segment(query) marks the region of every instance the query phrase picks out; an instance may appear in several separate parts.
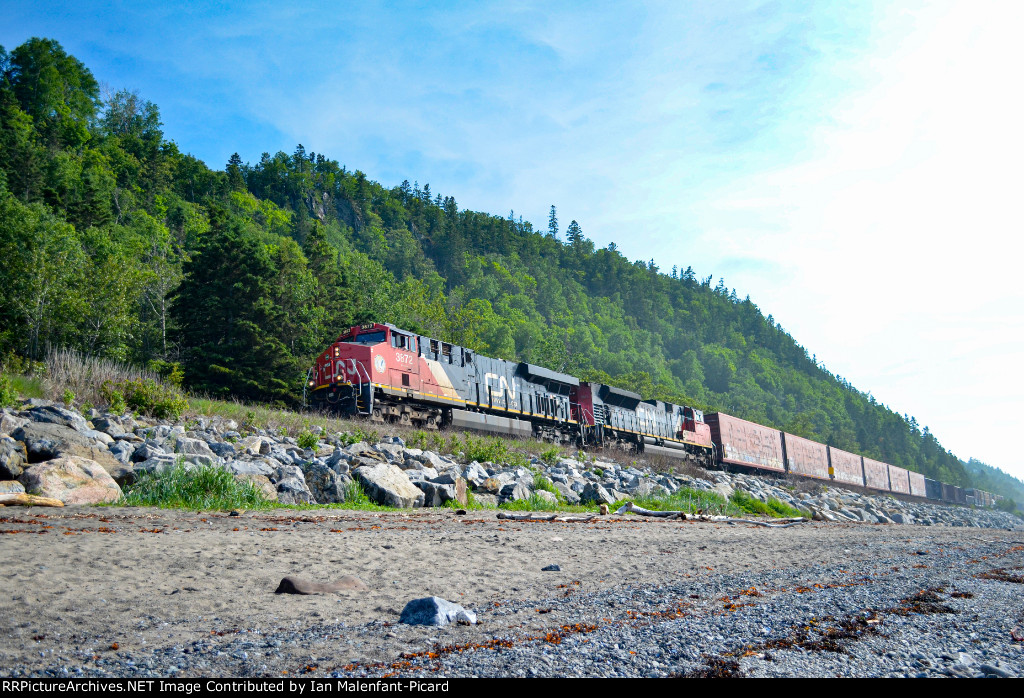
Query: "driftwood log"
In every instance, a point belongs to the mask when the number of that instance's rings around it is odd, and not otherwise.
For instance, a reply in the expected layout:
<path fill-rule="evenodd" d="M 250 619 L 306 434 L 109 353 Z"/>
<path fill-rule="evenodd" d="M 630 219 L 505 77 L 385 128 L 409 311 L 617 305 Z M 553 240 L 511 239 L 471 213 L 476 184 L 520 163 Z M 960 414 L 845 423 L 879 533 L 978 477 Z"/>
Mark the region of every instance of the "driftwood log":
<path fill-rule="evenodd" d="M 583 517 L 574 517 L 557 514 L 546 515 L 531 513 L 518 514 L 505 512 L 499 512 L 496 518 L 501 519 L 519 521 L 543 521 L 566 522 L 586 522 L 595 518 L 594 515 Z"/>
<path fill-rule="evenodd" d="M 22 493 L 5 493 L 0 495 L 0 505 L 13 506 L 35 506 L 58 507 L 63 507 L 64 503 L 59 499 L 44 497 Z"/>
<path fill-rule="evenodd" d="M 681 511 L 656 511 L 645 509 L 636 505 L 632 502 L 627 502 L 614 513 L 618 514 L 633 513 L 644 516 L 681 520 L 717 522 L 732 524 L 743 523 L 766 527 L 775 527 L 784 528 L 808 522 L 808 518 L 802 517 L 796 518 L 778 519 L 767 522 L 745 519 L 741 519 L 725 516 L 716 516 L 701 514 L 693 514 Z"/>

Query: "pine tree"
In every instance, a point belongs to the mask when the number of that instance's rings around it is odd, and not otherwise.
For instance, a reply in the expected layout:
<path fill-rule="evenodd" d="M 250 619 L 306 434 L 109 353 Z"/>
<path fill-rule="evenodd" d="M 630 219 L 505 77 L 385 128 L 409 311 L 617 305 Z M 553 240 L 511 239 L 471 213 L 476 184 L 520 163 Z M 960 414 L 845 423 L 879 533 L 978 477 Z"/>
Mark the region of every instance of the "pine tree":
<path fill-rule="evenodd" d="M 583 243 L 583 235 L 582 230 L 576 220 L 572 220 L 567 229 L 567 240 L 574 248 L 578 248 Z"/>
<path fill-rule="evenodd" d="M 557 239 L 559 231 L 559 227 L 555 205 L 551 205 L 549 217 L 548 232 L 549 236 Z"/>
<path fill-rule="evenodd" d="M 230 191 L 246 191 L 246 183 L 242 173 L 242 161 L 238 153 L 234 152 L 227 163 L 226 171 L 228 178 L 228 187 Z"/>
<path fill-rule="evenodd" d="M 193 389 L 213 395 L 231 396 L 252 400 L 288 401 L 295 391 L 299 378 L 299 364 L 276 332 L 283 324 L 282 312 L 276 301 L 275 282 L 278 270 L 266 247 L 223 210 L 213 210 L 211 214 L 212 230 L 205 237 L 199 249 L 184 266 L 184 278 L 172 302 L 172 314 L 178 327 L 173 336 L 182 348 L 187 382 Z"/>
<path fill-rule="evenodd" d="M 324 226 L 318 221 L 314 221 L 311 229 L 306 237 L 303 250 L 308 262 L 309 268 L 317 282 L 314 298 L 315 304 L 323 310 L 323 326 L 319 333 L 321 344 L 325 344 L 340 334 L 342 330 L 354 324 L 355 316 L 354 288 L 352 289 L 338 251 L 328 243 Z"/>

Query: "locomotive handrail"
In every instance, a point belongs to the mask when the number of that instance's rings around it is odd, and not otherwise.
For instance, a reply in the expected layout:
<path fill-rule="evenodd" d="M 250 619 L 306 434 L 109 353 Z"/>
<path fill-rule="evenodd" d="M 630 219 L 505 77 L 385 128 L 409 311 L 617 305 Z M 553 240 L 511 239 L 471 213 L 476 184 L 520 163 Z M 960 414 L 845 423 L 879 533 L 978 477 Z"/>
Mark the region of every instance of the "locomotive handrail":
<path fill-rule="evenodd" d="M 362 378 L 360 377 L 359 372 L 361 370 L 366 379 L 367 384 L 371 382 L 371 380 L 367 370 L 362 363 L 353 358 L 348 358 L 352 366 L 352 373 L 355 374 L 358 381 L 361 387 L 362 382 Z"/>
<path fill-rule="evenodd" d="M 362 395 L 364 383 L 360 374 L 360 369 L 366 378 L 366 384 L 372 386 L 372 382 L 369 375 L 368 371 L 362 363 L 353 358 L 348 358 L 351 365 L 351 373 L 354 374 L 357 381 L 357 390 L 355 398 L 356 404 L 356 410 L 358 411 L 359 396 Z M 370 391 L 371 399 L 371 404 L 367 406 L 367 413 L 372 413 L 372 390 Z"/>
<path fill-rule="evenodd" d="M 593 414 L 583 405 L 578 405 L 582 417 L 584 418 L 580 420 L 580 428 L 581 438 L 584 445 L 586 444 L 586 430 L 589 428 L 596 429 L 597 424 Z M 592 424 L 588 423 L 587 418 L 589 416 L 589 421 L 594 423 Z"/>

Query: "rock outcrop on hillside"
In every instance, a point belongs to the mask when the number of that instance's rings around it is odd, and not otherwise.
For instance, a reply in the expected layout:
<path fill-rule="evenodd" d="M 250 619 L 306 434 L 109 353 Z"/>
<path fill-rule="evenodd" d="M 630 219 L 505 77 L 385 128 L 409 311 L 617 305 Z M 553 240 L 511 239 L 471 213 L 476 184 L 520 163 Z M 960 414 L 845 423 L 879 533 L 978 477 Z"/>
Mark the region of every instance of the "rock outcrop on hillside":
<path fill-rule="evenodd" d="M 320 433 L 316 450 L 299 447 L 296 439 L 259 430 L 242 434 L 236 422 L 218 417 L 200 417 L 177 423 L 138 419 L 131 416 L 94 413 L 90 421 L 58 404 L 33 399 L 21 410 L 4 409 L 0 415 L 0 480 L 18 480 L 29 493 L 58 498 L 65 502 L 112 501 L 142 473 L 164 471 L 180 463 L 186 467 L 217 466 L 260 486 L 268 497 L 283 503 L 339 503 L 359 489 L 378 504 L 396 507 L 442 506 L 471 492 L 476 503 L 486 506 L 531 499 L 598 506 L 629 498 L 663 497 L 680 490 L 714 493 L 726 498 L 737 491 L 764 502 L 774 499 L 804 511 L 822 521 L 992 527 L 1005 528 L 1020 526 L 1022 521 L 1004 512 L 953 507 L 848 491 L 827 483 L 802 482 L 799 487 L 786 480 L 709 470 L 701 477 L 655 471 L 640 458 L 627 466 L 614 462 L 560 458 L 554 465 L 533 457 L 528 468 L 495 463 L 463 462 L 451 456 L 409 447 L 399 436 L 388 436 L 377 443 L 349 442 L 349 435 Z M 537 488 L 537 475 L 547 481 L 547 487 Z"/>

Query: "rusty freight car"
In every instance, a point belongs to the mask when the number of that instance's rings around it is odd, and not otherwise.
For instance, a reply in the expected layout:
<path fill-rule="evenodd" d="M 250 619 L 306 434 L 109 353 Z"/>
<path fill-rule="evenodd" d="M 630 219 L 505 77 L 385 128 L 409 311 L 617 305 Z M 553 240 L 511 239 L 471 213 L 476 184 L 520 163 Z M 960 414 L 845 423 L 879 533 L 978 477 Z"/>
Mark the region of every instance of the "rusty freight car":
<path fill-rule="evenodd" d="M 787 472 L 794 474 L 825 480 L 830 480 L 827 446 L 789 433 L 781 432 Z"/>
<path fill-rule="evenodd" d="M 888 464 L 865 457 L 863 459 L 864 470 L 865 486 L 869 488 L 884 491 L 890 491 Z"/>
<path fill-rule="evenodd" d="M 781 433 L 777 430 L 731 416 L 724 413 L 712 413 L 705 416 L 705 420 L 711 429 L 711 435 L 716 451 L 716 458 L 719 463 L 743 466 L 780 472 L 785 472 Z"/>

